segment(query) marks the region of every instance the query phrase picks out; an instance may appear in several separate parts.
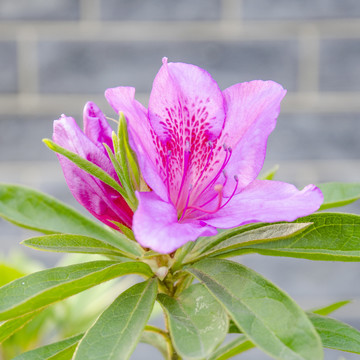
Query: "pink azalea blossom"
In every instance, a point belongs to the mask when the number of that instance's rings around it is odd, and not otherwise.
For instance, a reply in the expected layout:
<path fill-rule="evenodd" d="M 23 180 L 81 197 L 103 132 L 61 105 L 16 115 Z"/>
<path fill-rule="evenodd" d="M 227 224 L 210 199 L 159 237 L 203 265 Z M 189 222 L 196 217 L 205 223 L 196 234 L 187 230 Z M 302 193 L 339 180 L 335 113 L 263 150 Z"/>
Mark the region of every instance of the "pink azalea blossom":
<path fill-rule="evenodd" d="M 62 115 L 59 119 L 54 122 L 54 130 L 53 139 L 55 143 L 77 154 L 101 168 L 120 183 L 119 179 L 103 144 L 107 144 L 113 151 L 112 131 L 103 114 L 97 106 L 93 102 L 88 102 L 85 106 L 83 119 L 84 127 L 84 131 L 81 130 L 73 118 Z M 120 194 L 111 187 L 80 168 L 72 162 L 62 155 L 57 154 L 67 183 L 71 192 L 78 202 L 82 205 L 93 215 L 108 226 L 119 229 L 113 222 L 119 223 L 131 228 L 132 222 L 133 212 Z"/>
<path fill-rule="evenodd" d="M 321 191 L 312 184 L 300 191 L 292 185 L 276 181 L 256 180 L 265 160 L 267 138 L 274 128 L 280 109 L 280 103 L 286 92 L 280 85 L 272 81 L 254 81 L 236 84 L 222 91 L 208 73 L 197 66 L 181 63 L 168 63 L 165 57 L 162 66 L 154 81 L 148 109 L 134 99 L 136 89 L 129 87 L 119 87 L 106 90 L 105 96 L 115 111 L 124 113 L 128 123 L 130 145 L 136 153 L 143 177 L 152 191 L 136 193 L 139 204 L 133 219 L 133 229 L 136 239 L 142 246 L 163 253 L 170 253 L 189 241 L 193 241 L 202 236 L 211 236 L 217 233 L 216 228 L 230 228 L 253 222 L 291 221 L 316 211 L 324 200 Z M 105 190 L 101 194 L 97 193 L 96 202 L 100 203 L 102 198 L 109 202 L 111 197 Z M 92 136 L 99 136 L 100 125 L 94 125 Z M 91 156 L 93 162 L 103 165 L 103 160 Z M 92 146 L 100 143 L 98 139 L 91 139 Z M 96 151 L 106 161 L 106 157 L 100 149 Z M 93 206 L 87 196 L 87 208 Z M 62 121 L 72 127 L 71 120 Z M 87 154 L 96 155 L 93 151 L 87 150 Z M 117 211 L 127 212 L 122 208 Z M 115 212 L 111 206 L 112 216 Z M 87 191 L 82 185 L 82 191 Z"/>

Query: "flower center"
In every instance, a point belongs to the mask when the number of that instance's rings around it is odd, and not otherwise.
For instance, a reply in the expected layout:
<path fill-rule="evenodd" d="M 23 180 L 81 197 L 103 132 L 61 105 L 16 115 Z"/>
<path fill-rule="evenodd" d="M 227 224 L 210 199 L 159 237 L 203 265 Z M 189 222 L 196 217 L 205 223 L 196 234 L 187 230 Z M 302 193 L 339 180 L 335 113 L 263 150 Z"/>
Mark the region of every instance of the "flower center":
<path fill-rule="evenodd" d="M 229 198 L 223 203 L 224 198 L 223 193 L 224 186 L 226 185 L 228 177 L 225 171 L 225 169 L 230 160 L 232 153 L 232 149 L 224 144 L 222 148 L 225 153 L 222 164 L 219 168 L 217 172 L 207 184 L 202 189 L 201 182 L 204 174 L 210 165 L 214 149 L 213 143 L 209 140 L 208 145 L 208 155 L 206 163 L 200 173 L 197 177 L 195 182 L 190 184 L 187 189 L 184 186 L 186 178 L 191 161 L 191 157 L 190 144 L 187 143 L 184 150 L 184 171 L 182 175 L 181 185 L 179 189 L 175 206 L 178 210 L 178 219 L 180 221 L 187 217 L 191 216 L 191 218 L 201 217 L 205 214 L 212 214 L 225 207 L 235 194 L 238 187 L 238 177 L 234 176 L 235 182 L 235 186 L 233 191 Z M 170 163 L 171 151 L 168 152 L 167 167 L 167 180 L 168 190 L 169 192 L 168 169 L 168 164 Z M 187 197 L 184 205 L 179 204 L 179 200 L 185 196 Z M 200 211 L 202 215 L 197 213 Z"/>

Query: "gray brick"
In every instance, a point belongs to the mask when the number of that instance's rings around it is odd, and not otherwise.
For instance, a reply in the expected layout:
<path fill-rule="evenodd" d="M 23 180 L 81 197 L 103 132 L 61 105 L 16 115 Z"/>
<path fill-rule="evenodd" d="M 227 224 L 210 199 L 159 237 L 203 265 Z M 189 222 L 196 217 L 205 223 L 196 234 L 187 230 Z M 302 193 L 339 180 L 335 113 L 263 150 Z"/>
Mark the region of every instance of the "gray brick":
<path fill-rule="evenodd" d="M 354 39 L 328 39 L 321 42 L 320 53 L 320 89 L 326 91 L 360 91 L 360 40 Z"/>
<path fill-rule="evenodd" d="M 336 0 L 271 0 L 243 0 L 243 7 L 242 12 L 245 19 L 267 20 L 278 19 L 301 19 L 332 18 L 355 17 L 360 16 L 360 4 L 358 0 L 344 0 L 340 1 Z"/>
<path fill-rule="evenodd" d="M 11 93 L 16 92 L 17 88 L 17 73 L 16 44 L 13 42 L 0 42 L 0 93 Z"/>
<path fill-rule="evenodd" d="M 80 9 L 79 8 L 79 0 L 30 0 L 32 1 L 24 0 L 0 0 L 0 19 L 11 20 L 75 20 L 79 18 Z"/>
<path fill-rule="evenodd" d="M 47 118 L 41 116 L 39 117 L 25 117 L 0 115 L 0 161 L 13 161 L 46 160 L 50 160 L 54 158 L 52 151 L 48 150 L 41 140 L 46 137 L 48 138 L 52 136 L 52 119 L 50 116 Z"/>
<path fill-rule="evenodd" d="M 224 43 L 214 42 L 185 43 L 181 42 L 125 43 L 101 42 L 84 43 L 66 42 L 44 42 L 39 45 L 40 77 L 40 91 L 44 93 L 96 93 L 103 92 L 106 88 L 116 86 L 135 86 L 139 92 L 146 92 L 150 91 L 153 79 L 161 65 L 162 56 L 168 56 L 169 61 L 180 61 L 193 63 L 208 70 L 223 88 L 239 82 L 255 79 L 271 79 L 281 83 L 290 90 L 295 90 L 296 86 L 297 56 L 297 44 L 290 41 L 275 41 L 271 42 L 255 41 L 253 42 L 228 42 Z"/>
<path fill-rule="evenodd" d="M 181 1 L 173 0 L 154 0 L 150 1 L 134 0 L 102 0 L 101 3 L 102 18 L 105 20 L 162 20 L 170 21 L 175 20 L 214 20 L 220 18 L 220 0 L 185 0 Z"/>
<path fill-rule="evenodd" d="M 358 159 L 360 152 L 360 143 L 358 139 L 360 131 L 360 114 L 326 114 L 312 115 L 302 114 L 300 115 L 280 115 L 276 128 L 269 138 L 268 147 L 267 159 L 272 161 L 287 160 L 322 159 Z"/>

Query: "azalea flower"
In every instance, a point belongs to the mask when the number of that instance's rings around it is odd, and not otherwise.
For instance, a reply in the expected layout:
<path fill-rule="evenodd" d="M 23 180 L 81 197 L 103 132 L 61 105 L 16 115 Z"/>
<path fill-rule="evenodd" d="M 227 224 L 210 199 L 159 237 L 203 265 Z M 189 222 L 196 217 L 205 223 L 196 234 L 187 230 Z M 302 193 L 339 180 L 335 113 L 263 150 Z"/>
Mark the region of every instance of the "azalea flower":
<path fill-rule="evenodd" d="M 112 129 L 101 111 L 93 102 L 88 102 L 85 106 L 83 115 L 84 131 L 81 130 L 73 118 L 62 115 L 59 119 L 54 121 L 54 128 L 53 139 L 55 143 L 91 162 L 101 168 L 120 184 L 120 181 L 107 152 L 104 146 L 105 143 L 113 152 Z M 119 192 L 103 182 L 96 177 L 81 169 L 66 157 L 62 155 L 57 154 L 67 183 L 69 188 L 76 200 L 88 210 L 94 216 L 107 225 L 115 229 L 119 230 L 119 223 L 131 229 L 132 223 L 133 212 Z"/>
<path fill-rule="evenodd" d="M 282 86 L 272 81 L 254 81 L 236 84 L 222 91 L 207 71 L 196 66 L 182 63 L 169 63 L 164 57 L 163 64 L 154 81 L 147 109 L 135 99 L 135 89 L 130 87 L 109 88 L 104 95 L 117 113 L 123 112 L 127 120 L 130 145 L 136 153 L 143 178 L 152 191 L 147 192 L 137 191 L 138 207 L 134 215 L 132 226 L 136 240 L 144 247 L 163 253 L 170 253 L 189 241 L 193 241 L 202 236 L 211 236 L 217 234 L 217 228 L 230 228 L 253 222 L 291 221 L 316 211 L 324 200 L 321 191 L 313 185 L 308 185 L 301 192 L 293 185 L 277 181 L 256 180 L 265 159 L 267 138 L 274 128 L 280 109 L 280 103 L 286 93 Z M 100 132 L 103 124 L 99 119 L 91 131 L 92 136 L 106 136 Z M 97 193 L 97 202 L 108 201 L 110 196 L 105 189 L 101 194 Z M 92 156 L 91 160 L 101 165 L 107 158 L 99 148 L 96 154 L 101 154 L 101 160 Z M 96 138 L 92 146 L 104 140 Z M 86 207 L 91 207 L 87 194 Z M 119 211 L 128 212 L 119 204 Z M 84 183 L 81 190 L 89 192 Z M 110 217 L 116 213 L 112 206 L 111 211 Z M 103 214 L 99 220 L 106 222 Z M 83 143 L 86 149 L 90 145 Z M 77 172 L 71 168 L 70 173 Z"/>

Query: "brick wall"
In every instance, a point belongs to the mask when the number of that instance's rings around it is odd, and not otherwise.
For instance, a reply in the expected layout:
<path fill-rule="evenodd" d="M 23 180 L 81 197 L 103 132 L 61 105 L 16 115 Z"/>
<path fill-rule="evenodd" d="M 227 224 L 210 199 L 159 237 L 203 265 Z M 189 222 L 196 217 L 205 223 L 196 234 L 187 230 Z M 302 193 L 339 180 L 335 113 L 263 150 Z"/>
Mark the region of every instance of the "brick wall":
<path fill-rule="evenodd" d="M 83 104 L 88 100 L 94 100 L 112 117 L 112 111 L 102 98 L 105 88 L 120 85 L 128 85 L 137 87 L 138 99 L 146 104 L 152 80 L 160 66 L 162 57 L 167 56 L 170 61 L 182 61 L 196 64 L 207 69 L 223 88 L 235 83 L 255 79 L 273 79 L 288 89 L 277 128 L 270 138 L 266 167 L 279 163 L 280 167 L 278 178 L 302 186 L 310 182 L 331 181 L 360 181 L 360 2 L 356 0 L 160 0 L 0 0 L 0 181 L 16 182 L 36 187 L 53 194 L 75 205 L 65 185 L 55 156 L 40 143 L 42 138 L 51 136 L 53 120 L 63 113 L 80 118 Z M 245 258 L 245 262 L 275 281 L 303 304 L 311 306 L 342 298 L 360 298 L 360 288 L 347 285 L 346 279 L 358 280 L 360 268 L 357 264 L 318 263 L 251 256 Z M 27 233 L 0 221 L 0 239 L 3 252 L 8 253 Z M 345 319 L 360 325 L 360 303 L 340 314 Z M 26 251 L 38 259 L 54 261 L 55 255 Z M 340 355 L 329 351 L 327 359 L 337 359 Z M 359 212 L 358 205 L 346 210 Z M 257 352 L 253 359 L 263 359 Z M 341 287 L 342 295 L 338 294 L 336 287 Z"/>

